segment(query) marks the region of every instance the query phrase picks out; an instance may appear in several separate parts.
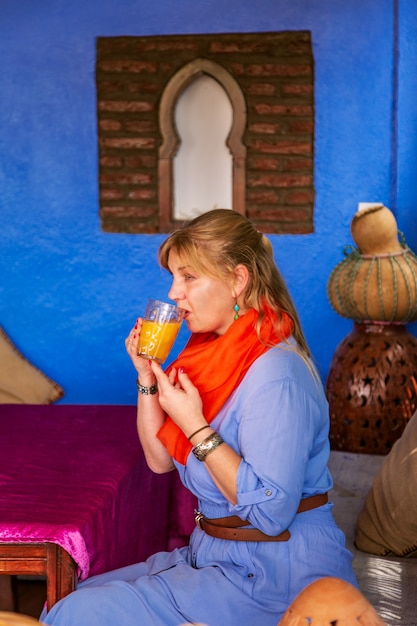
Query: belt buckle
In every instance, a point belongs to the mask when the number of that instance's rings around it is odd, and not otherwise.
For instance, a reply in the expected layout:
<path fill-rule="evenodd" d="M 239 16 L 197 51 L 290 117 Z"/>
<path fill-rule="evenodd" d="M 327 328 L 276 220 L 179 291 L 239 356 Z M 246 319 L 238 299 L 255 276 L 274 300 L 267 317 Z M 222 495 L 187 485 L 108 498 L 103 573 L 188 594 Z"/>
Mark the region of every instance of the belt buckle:
<path fill-rule="evenodd" d="M 201 530 L 203 530 L 201 523 L 201 522 L 204 518 L 204 516 L 200 511 L 194 510 L 196 526 Z"/>

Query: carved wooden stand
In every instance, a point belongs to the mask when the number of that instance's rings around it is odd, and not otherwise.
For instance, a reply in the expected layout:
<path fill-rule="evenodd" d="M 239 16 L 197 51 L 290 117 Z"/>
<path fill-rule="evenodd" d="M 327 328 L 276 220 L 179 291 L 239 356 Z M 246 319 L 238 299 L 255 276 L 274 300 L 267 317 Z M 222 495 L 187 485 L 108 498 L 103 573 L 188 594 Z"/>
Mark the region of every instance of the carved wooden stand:
<path fill-rule="evenodd" d="M 386 454 L 401 435 L 410 416 L 410 408 L 415 409 L 417 402 L 415 395 L 410 398 L 407 393 L 412 375 L 417 378 L 417 339 L 408 332 L 403 324 L 354 323 L 353 330 L 337 347 L 330 366 L 327 382 L 327 393 L 330 409 L 330 440 L 332 449 L 356 452 Z"/>

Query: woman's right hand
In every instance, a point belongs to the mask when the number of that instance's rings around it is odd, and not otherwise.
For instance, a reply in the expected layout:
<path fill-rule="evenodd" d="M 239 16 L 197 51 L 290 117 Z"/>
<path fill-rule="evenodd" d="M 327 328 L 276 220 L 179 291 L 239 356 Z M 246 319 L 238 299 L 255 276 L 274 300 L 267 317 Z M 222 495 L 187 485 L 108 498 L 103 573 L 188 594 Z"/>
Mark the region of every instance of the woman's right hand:
<path fill-rule="evenodd" d="M 134 367 L 142 384 L 146 385 L 154 383 L 155 378 L 150 366 L 150 360 L 139 356 L 137 350 L 138 341 L 142 325 L 143 319 L 139 317 L 136 321 L 135 325 L 131 330 L 125 341 L 126 350 L 132 361 Z"/>

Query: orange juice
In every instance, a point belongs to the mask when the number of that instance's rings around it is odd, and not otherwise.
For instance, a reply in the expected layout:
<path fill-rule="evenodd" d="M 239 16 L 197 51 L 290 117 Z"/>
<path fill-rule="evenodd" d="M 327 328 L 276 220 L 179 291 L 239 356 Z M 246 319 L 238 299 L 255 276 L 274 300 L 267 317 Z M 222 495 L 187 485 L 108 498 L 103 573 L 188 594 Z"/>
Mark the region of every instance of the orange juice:
<path fill-rule="evenodd" d="M 178 333 L 182 321 L 157 322 L 155 321 L 143 320 L 138 345 L 138 354 L 146 358 L 152 359 L 162 363 L 166 360 Z"/>

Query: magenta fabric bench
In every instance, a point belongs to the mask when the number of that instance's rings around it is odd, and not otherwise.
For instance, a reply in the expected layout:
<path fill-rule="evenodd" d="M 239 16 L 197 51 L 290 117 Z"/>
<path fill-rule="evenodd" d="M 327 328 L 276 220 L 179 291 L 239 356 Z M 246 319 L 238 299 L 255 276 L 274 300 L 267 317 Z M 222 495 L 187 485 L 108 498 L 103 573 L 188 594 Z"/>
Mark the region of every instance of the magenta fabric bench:
<path fill-rule="evenodd" d="M 147 467 L 136 431 L 136 406 L 86 405 L 0 405 L 0 573 L 15 574 L 45 574 L 47 581 L 47 598 L 48 608 L 76 587 L 77 582 L 93 575 L 145 559 L 154 552 L 184 545 L 193 527 L 194 500 L 182 486 L 175 471 L 165 475 L 155 475 Z"/>

